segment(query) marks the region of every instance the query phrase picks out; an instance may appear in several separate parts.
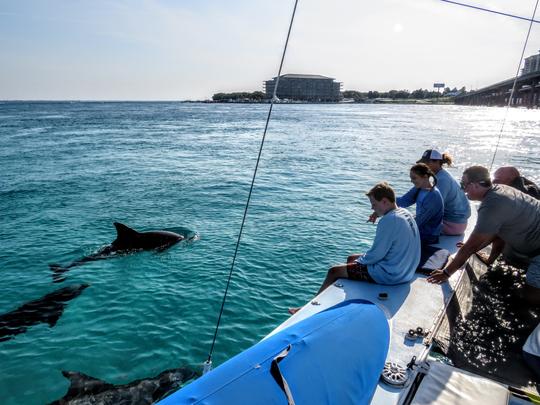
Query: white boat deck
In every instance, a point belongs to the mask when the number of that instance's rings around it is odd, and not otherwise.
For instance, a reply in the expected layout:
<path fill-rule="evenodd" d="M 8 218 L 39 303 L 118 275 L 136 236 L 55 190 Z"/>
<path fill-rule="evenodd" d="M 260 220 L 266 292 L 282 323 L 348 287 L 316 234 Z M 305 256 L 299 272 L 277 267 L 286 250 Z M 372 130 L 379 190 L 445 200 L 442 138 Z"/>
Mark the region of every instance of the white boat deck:
<path fill-rule="evenodd" d="M 364 299 L 374 303 L 383 310 L 388 320 L 391 332 L 387 362 L 395 362 L 405 367 L 415 355 L 418 362 L 426 359 L 431 341 L 431 333 L 424 339 L 419 338 L 415 342 L 405 338 L 409 330 L 420 327 L 425 331 L 433 331 L 444 314 L 445 309 L 462 277 L 463 270 L 459 270 L 453 274 L 448 283 L 440 285 L 431 284 L 426 281 L 427 276 L 417 273 L 411 283 L 391 286 L 341 279 L 317 296 L 294 315 L 271 332 L 269 336 L 301 320 L 346 300 L 355 299 Z M 398 404 L 403 400 L 408 391 L 408 387 L 398 388 L 380 382 L 372 400 L 372 404 Z M 476 222 L 476 210 L 473 206 L 472 213 L 465 236 L 454 237 L 442 236 L 438 246 L 447 249 L 453 254 L 457 251 L 456 244 L 461 241 L 471 232 Z M 379 293 L 387 293 L 388 298 L 384 300 L 379 299 Z"/>

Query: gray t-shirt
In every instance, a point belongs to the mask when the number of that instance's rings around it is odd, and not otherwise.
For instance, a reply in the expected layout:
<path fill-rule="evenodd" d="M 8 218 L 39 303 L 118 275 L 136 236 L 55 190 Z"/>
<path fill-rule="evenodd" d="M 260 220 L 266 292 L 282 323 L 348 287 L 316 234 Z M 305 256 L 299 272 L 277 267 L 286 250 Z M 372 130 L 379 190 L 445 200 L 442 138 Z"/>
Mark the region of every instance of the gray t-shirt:
<path fill-rule="evenodd" d="M 474 233 L 496 234 L 515 250 L 531 257 L 540 254 L 540 201 L 533 198 L 511 187 L 503 185 L 494 185 L 486 194 L 478 210 L 478 217 Z"/>

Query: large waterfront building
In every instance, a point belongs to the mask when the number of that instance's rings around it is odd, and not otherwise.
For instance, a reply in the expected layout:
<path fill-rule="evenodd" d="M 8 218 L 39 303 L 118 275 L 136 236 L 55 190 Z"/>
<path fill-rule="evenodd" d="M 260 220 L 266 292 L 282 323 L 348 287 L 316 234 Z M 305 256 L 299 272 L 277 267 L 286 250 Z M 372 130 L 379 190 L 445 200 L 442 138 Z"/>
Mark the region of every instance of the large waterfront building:
<path fill-rule="evenodd" d="M 539 54 L 530 56 L 530 57 L 525 58 L 523 70 L 522 68 L 522 75 L 526 74 L 540 71 L 540 51 Z"/>
<path fill-rule="evenodd" d="M 341 83 L 335 81 L 335 79 L 319 75 L 286 74 L 280 76 L 277 91 L 277 98 L 284 99 L 317 102 L 335 102 L 341 100 Z M 269 99 L 272 97 L 276 83 L 277 77 L 264 82 L 266 95 Z"/>

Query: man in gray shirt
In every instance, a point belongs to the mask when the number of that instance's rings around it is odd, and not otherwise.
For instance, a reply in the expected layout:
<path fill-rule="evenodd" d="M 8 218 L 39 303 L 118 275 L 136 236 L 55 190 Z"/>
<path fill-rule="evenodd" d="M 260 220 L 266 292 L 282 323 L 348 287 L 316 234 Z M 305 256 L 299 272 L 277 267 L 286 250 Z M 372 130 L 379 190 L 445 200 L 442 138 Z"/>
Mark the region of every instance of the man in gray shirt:
<path fill-rule="evenodd" d="M 540 199 L 540 190 L 535 183 L 522 176 L 517 168 L 512 166 L 503 166 L 494 171 L 492 178 L 492 183 L 497 184 L 501 184 L 509 186 L 537 199 Z M 506 263 L 518 267 L 525 267 L 529 264 L 526 256 L 524 259 L 520 253 L 512 250 L 510 246 L 507 246 L 502 239 L 498 238 L 493 242 L 493 247 L 489 256 L 483 252 L 478 252 L 478 257 L 486 264 L 491 266 L 499 256 L 499 252 L 501 252 Z"/>
<path fill-rule="evenodd" d="M 482 201 L 478 211 L 477 223 L 469 238 L 459 250 L 454 259 L 441 270 L 435 270 L 427 280 L 433 283 L 440 283 L 446 281 L 457 269 L 461 268 L 470 256 L 487 245 L 499 239 L 503 241 L 513 250 L 519 253 L 526 261 L 528 266 L 524 291 L 524 298 L 533 305 L 540 305 L 540 201 L 533 198 L 511 187 L 503 185 L 493 185 L 487 169 L 481 166 L 472 166 L 464 171 L 461 183 L 462 187 L 470 200 Z M 490 256 L 498 257 L 501 252 L 499 246 L 505 246 L 501 243 L 494 243 L 492 252 Z"/>

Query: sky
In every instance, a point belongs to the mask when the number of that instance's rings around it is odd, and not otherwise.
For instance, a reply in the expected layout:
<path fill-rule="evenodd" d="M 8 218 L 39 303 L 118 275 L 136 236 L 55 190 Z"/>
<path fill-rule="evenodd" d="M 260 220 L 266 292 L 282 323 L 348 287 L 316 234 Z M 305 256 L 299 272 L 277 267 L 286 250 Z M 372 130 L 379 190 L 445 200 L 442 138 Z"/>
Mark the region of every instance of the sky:
<path fill-rule="evenodd" d="M 208 100 L 216 92 L 254 91 L 262 90 L 264 81 L 276 76 L 295 0 L 0 0 L 0 100 Z M 517 70 L 529 26 L 529 22 L 483 12 L 435 0 L 299 0 L 298 6 L 282 73 L 315 74 L 332 77 L 343 84 L 343 90 L 378 90 L 432 88 L 434 82 L 443 82 L 449 87 L 476 89 L 513 77 Z M 537 0 L 459 0 L 468 4 L 531 18 Z M 540 24 L 533 24 L 525 56 L 537 54 L 540 48 Z M 540 9 L 535 18 L 540 20 Z"/>

